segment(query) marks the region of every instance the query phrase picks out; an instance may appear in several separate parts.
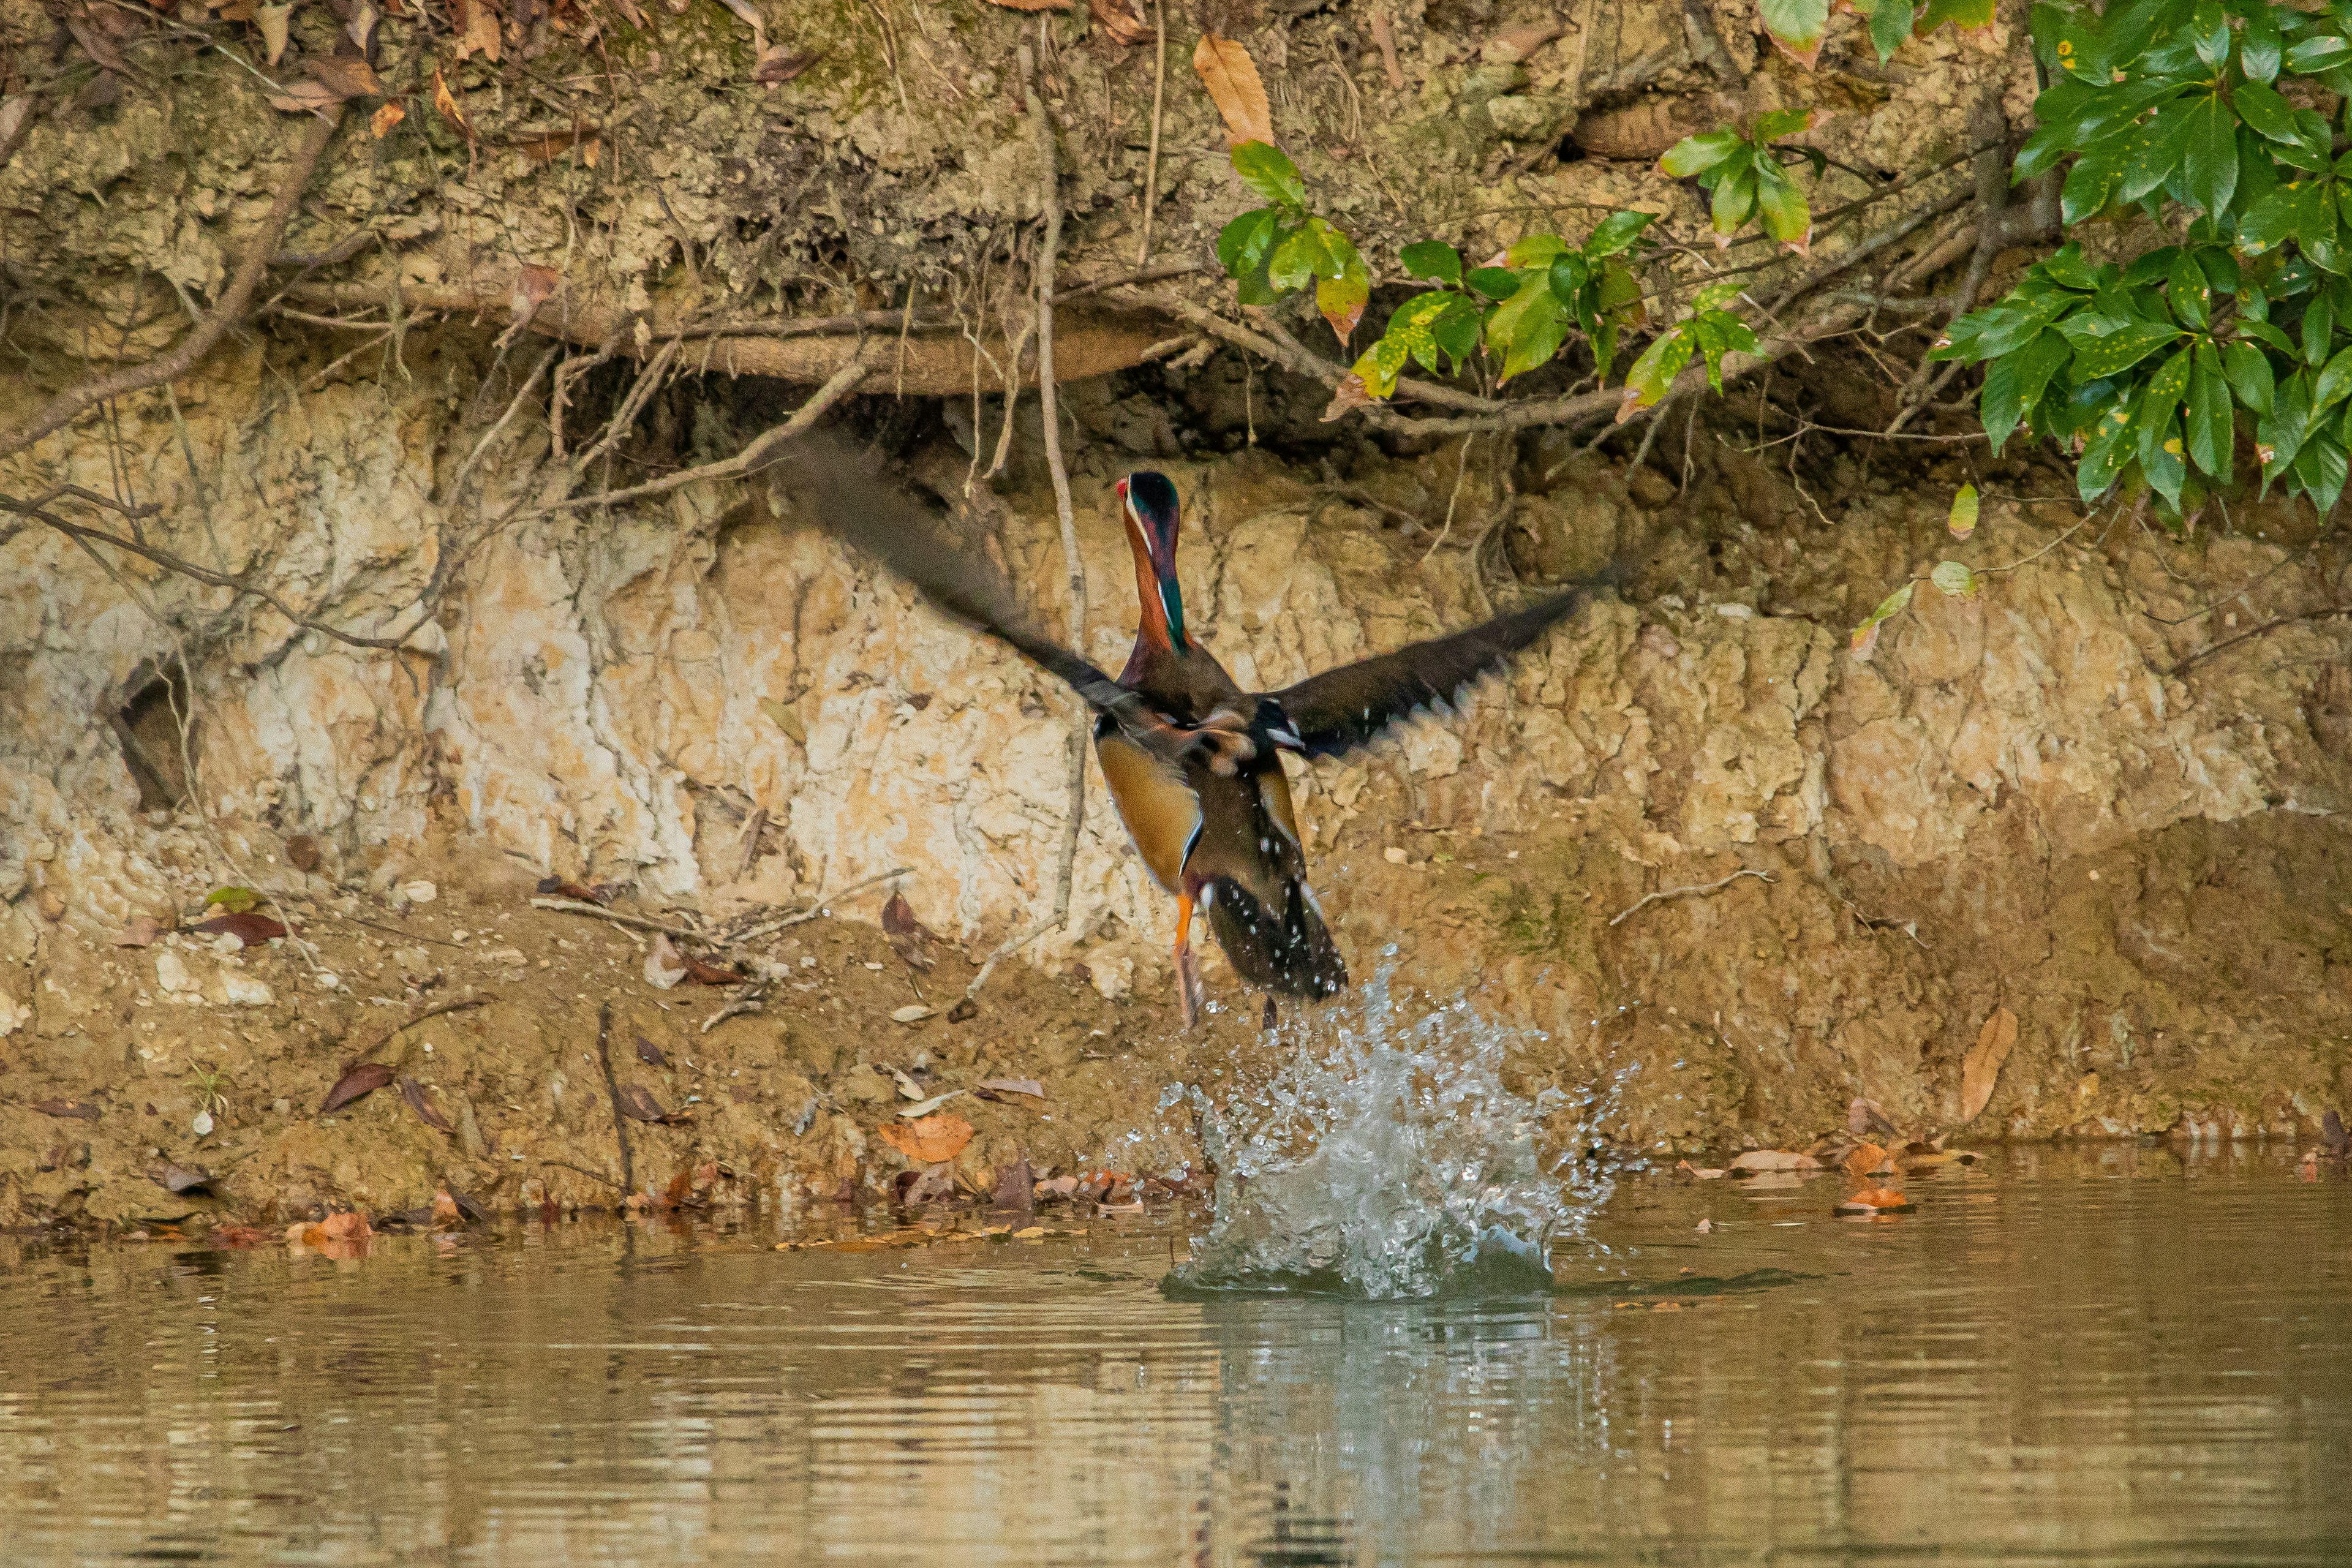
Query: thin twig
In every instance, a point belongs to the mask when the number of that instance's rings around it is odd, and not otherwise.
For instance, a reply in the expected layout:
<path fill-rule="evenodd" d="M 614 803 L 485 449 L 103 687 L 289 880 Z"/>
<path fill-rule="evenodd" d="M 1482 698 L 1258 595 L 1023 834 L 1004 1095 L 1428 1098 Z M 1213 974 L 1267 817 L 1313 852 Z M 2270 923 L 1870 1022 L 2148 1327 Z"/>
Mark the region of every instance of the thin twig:
<path fill-rule="evenodd" d="M 629 1185 L 614 1181 L 612 1177 L 564 1160 L 543 1158 L 541 1162 L 542 1167 L 562 1168 L 614 1187 L 625 1194 L 631 1191 Z"/>
<path fill-rule="evenodd" d="M 612 1007 L 609 999 L 600 1005 L 598 1019 L 597 1053 L 608 1090 L 623 1174 L 622 1190 L 634 1194 L 635 1189 L 633 1155 L 618 1085 L 609 1049 Z"/>
<path fill-rule="evenodd" d="M 29 420 L 0 436 L 0 458 L 19 452 L 68 424 L 93 406 L 184 375 L 210 352 L 245 313 L 309 181 L 343 118 L 344 105 L 337 103 L 310 121 L 245 258 L 220 296 L 187 337 L 173 349 L 142 363 L 82 383 L 56 395 Z"/>
<path fill-rule="evenodd" d="M 411 1014 L 349 1059 L 355 1063 L 366 1061 L 374 1057 L 401 1034 L 436 1017 L 482 1007 L 488 1004 L 488 997 L 469 996 L 446 1001 Z"/>
<path fill-rule="evenodd" d="M 2186 656 L 2174 665 L 2171 673 L 2178 677 L 2197 663 L 2242 643 L 2287 626 L 2352 616 L 2352 606 L 2339 606 L 2292 616 L 2275 617 L 2229 638 Z"/>
<path fill-rule="evenodd" d="M 1652 903 L 1683 897 L 1709 894 L 1721 889 L 1744 878 L 1755 878 L 1770 884 L 1775 879 L 1766 872 L 1750 868 L 1743 868 L 1716 882 L 1665 889 L 1648 894 L 1612 919 L 1608 923 L 1613 928 L 1644 907 Z"/>
<path fill-rule="evenodd" d="M 1155 80 L 1140 235 L 1136 264 L 1139 269 L 1149 263 L 1156 205 L 1159 160 L 1162 128 L 1167 57 L 1167 35 L 1164 0 L 1155 0 Z"/>
<path fill-rule="evenodd" d="M 910 874 L 910 868 L 901 866 L 865 879 L 831 893 L 822 894 L 808 906 L 791 914 L 724 938 L 702 938 L 719 945 L 739 947 L 820 916 L 829 904 L 880 883 Z"/>
<path fill-rule="evenodd" d="M 555 911 L 584 915 L 604 920 L 616 924 L 688 939 L 698 942 L 712 943 L 719 940 L 706 931 L 666 923 L 576 900 L 549 897 L 534 897 L 530 900 L 530 907 Z"/>

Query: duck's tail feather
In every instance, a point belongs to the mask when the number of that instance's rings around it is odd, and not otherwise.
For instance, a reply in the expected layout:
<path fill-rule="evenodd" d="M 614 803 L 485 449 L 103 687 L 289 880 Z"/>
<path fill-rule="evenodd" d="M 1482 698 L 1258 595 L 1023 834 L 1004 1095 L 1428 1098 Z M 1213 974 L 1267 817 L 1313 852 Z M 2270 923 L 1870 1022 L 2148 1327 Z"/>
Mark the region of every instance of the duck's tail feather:
<path fill-rule="evenodd" d="M 1208 913 L 1222 948 L 1244 981 L 1291 995 L 1319 999 L 1337 994 L 1349 981 L 1345 963 L 1302 882 L 1286 879 L 1282 910 L 1271 910 L 1232 878 L 1218 878 L 1209 884 Z"/>

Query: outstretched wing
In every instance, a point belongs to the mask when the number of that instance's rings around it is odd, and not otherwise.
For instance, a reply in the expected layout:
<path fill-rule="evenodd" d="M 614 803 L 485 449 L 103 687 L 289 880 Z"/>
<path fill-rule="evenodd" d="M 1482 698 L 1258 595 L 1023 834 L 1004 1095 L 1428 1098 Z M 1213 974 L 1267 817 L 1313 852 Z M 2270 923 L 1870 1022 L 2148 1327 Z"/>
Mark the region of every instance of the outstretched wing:
<path fill-rule="evenodd" d="M 1501 616 L 1465 630 L 1328 671 L 1266 696 L 1288 720 L 1297 739 L 1277 733 L 1280 743 L 1311 757 L 1336 756 L 1363 745 L 1423 708 L 1456 700 L 1464 688 L 1504 665 L 1558 622 L 1582 608 L 1597 588 L 1622 581 L 1627 573 L 1622 562 L 1592 578 L 1520 610 Z"/>
<path fill-rule="evenodd" d="M 1192 744 L 1193 737 L 1129 689 L 1043 632 L 1015 598 L 1009 584 L 986 559 L 952 537 L 937 516 L 903 490 L 875 475 L 863 455 L 835 439 L 804 437 L 805 448 L 794 463 L 796 492 L 809 500 L 824 526 L 913 584 L 934 606 L 969 627 L 995 637 L 1069 685 L 1091 707 L 1112 717 L 1126 733 L 1156 754 L 1174 762 Z"/>

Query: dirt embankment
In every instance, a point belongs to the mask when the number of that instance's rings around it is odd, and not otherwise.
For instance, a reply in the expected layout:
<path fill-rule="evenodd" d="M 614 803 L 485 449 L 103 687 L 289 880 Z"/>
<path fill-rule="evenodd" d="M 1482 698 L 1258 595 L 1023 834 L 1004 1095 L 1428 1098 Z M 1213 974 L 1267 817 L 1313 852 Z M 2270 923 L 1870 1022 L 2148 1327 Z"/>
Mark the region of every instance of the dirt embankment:
<path fill-rule="evenodd" d="M 1065 699 L 1020 665 L 935 618 L 794 515 L 791 496 L 737 490 L 591 526 L 559 517 L 486 546 L 412 654 L 350 650 L 247 615 L 216 629 L 193 675 L 201 816 L 153 693 L 173 643 L 51 541 L 19 539 L 0 772 L 13 828 L 0 869 L 0 1224 L 414 1209 L 441 1185 L 494 1205 L 619 1202 L 622 1143 L 596 1042 L 604 1006 L 614 1079 L 680 1121 L 624 1121 L 637 1190 L 764 1205 L 889 1190 L 916 1162 L 877 1136 L 910 1098 L 1034 1078 L 1046 1094 L 949 1101 L 976 1130 L 954 1163 L 967 1192 L 1020 1156 L 1046 1172 L 1178 1172 L 1199 1159 L 1185 1116 L 1154 1109 L 1171 1082 L 1226 1092 L 1277 1049 L 1216 961 L 1210 984 L 1235 1006 L 1188 1038 L 1168 1007 L 1170 921 L 1091 779 L 1069 925 L 997 973 L 967 1020 L 946 1016 L 982 954 L 1049 907 L 1060 838 Z M 2294 532 L 2157 545 L 2065 508 L 2002 500 L 2049 477 L 1999 474 L 1975 541 L 1937 542 L 1958 461 L 1896 495 L 1851 462 L 1808 483 L 1699 427 L 1685 484 L 1535 449 L 1507 491 L 1483 462 L 1353 451 L 1315 474 L 1262 454 L 1161 458 L 1191 502 L 1183 588 L 1210 645 L 1244 680 L 1267 684 L 1456 624 L 1643 535 L 1658 551 L 1626 601 L 1601 604 L 1453 716 L 1297 783 L 1319 890 L 1353 966 L 1525 1028 L 1517 1088 L 1619 1086 L 1612 1137 L 1629 1153 L 1811 1140 L 1864 1096 L 1911 1133 L 1958 1125 L 1961 1058 L 1996 1006 L 2019 1016 L 2020 1039 L 1969 1137 L 2301 1134 L 2352 1096 L 2345 646 L 2325 605 L 2329 548 Z M 778 917 L 890 868 L 939 942 L 935 969 L 912 971 L 876 925 L 881 886 L 739 952 L 770 981 L 763 1011 L 705 1026 L 729 992 L 647 983 L 643 932 L 529 904 L 541 876 L 622 885 L 622 912 L 696 930 Z M 241 424 L 239 395 L 218 386 L 190 413 L 199 442 L 248 430 L 262 460 L 305 472 L 330 532 L 356 546 L 385 516 L 341 479 L 426 441 L 430 425 L 364 399 L 290 430 Z M 1107 487 L 1155 437 L 1138 412 L 1181 399 L 1112 390 L 1078 402 L 1081 534 L 1097 657 L 1118 657 L 1134 595 Z M 229 879 L 269 888 L 316 955 L 180 936 L 115 946 L 139 917 L 184 925 Z M 1843 634 L 1889 584 L 1944 552 L 1997 568 L 2044 550 L 1965 600 L 1923 592 L 1864 665 Z M 414 559 L 271 557 L 317 605 L 397 616 Z M 981 519 L 1024 583 L 1062 581 L 1049 502 L 1027 483 Z M 349 1066 L 389 1068 L 386 1086 L 331 1113 L 320 1107 Z M 232 539 L 269 540 L 268 510 L 225 498 L 212 519 Z M 950 423 L 912 447 L 916 472 L 963 471 Z M 54 721 L 70 692 L 116 721 L 93 734 Z M 172 1165 L 207 1172 L 206 1193 L 173 1195 Z M 166 415 L 124 431 L 168 453 Z M 485 1003 L 392 1031 L 446 998 Z"/>

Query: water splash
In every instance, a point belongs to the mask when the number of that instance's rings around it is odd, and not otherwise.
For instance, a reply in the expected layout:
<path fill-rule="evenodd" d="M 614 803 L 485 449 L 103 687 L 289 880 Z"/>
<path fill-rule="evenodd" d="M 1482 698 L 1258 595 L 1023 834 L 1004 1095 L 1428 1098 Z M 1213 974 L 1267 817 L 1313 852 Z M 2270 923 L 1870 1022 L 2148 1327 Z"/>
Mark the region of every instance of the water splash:
<path fill-rule="evenodd" d="M 1408 1023 L 1400 1015 L 1386 966 L 1352 1005 L 1297 1025 L 1299 1047 L 1264 1087 L 1213 1105 L 1197 1086 L 1171 1088 L 1161 1104 L 1192 1103 L 1216 1180 L 1214 1220 L 1165 1286 L 1172 1294 L 1302 1291 L 1381 1299 L 1549 1291 L 1553 1247 L 1583 1237 L 1591 1214 L 1612 1190 L 1612 1165 L 1595 1145 L 1615 1100 L 1615 1079 L 1573 1094 L 1550 1088 L 1528 1099 L 1504 1087 L 1506 1050 L 1517 1037 L 1457 1002 Z"/>

